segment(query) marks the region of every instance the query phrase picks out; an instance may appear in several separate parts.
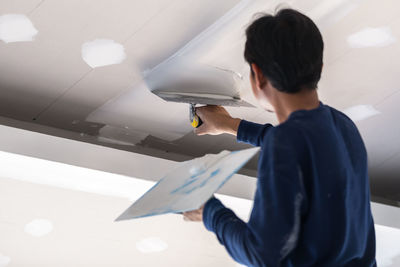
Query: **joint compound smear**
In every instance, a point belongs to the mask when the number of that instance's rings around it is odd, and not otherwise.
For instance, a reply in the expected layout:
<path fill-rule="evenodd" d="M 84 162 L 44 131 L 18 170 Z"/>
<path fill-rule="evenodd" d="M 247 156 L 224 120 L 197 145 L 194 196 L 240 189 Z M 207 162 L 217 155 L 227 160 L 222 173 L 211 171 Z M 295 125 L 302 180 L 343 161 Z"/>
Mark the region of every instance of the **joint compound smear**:
<path fill-rule="evenodd" d="M 33 41 L 34 37 L 38 34 L 38 31 L 28 17 L 22 14 L 8 14 L 0 16 L 0 39 L 6 43 L 18 42 L 22 42 Z"/>

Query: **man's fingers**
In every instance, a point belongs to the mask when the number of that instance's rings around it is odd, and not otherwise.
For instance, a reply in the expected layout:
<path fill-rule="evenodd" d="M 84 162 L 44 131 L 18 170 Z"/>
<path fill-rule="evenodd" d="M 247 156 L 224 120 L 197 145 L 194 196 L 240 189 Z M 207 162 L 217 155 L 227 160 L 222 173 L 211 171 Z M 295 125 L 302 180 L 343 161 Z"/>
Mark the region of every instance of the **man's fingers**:
<path fill-rule="evenodd" d="M 195 110 L 196 113 L 201 119 L 206 120 L 209 115 L 209 114 L 214 113 L 217 111 L 219 106 L 211 105 L 206 105 L 208 106 L 197 107 Z"/>
<path fill-rule="evenodd" d="M 196 112 L 197 115 L 201 118 L 203 115 L 203 111 L 201 106 L 200 108 L 196 108 L 195 112 Z"/>
<path fill-rule="evenodd" d="M 183 218 L 186 222 L 187 221 L 189 220 L 187 212 L 184 212 L 183 214 Z"/>
<path fill-rule="evenodd" d="M 186 221 L 191 221 L 195 222 L 202 221 L 202 211 L 200 208 L 199 210 L 195 210 L 186 212 L 183 213 L 184 218 L 182 218 Z"/>
<path fill-rule="evenodd" d="M 190 216 L 184 215 L 183 219 L 185 220 L 183 221 L 193 221 L 194 219 Z"/>

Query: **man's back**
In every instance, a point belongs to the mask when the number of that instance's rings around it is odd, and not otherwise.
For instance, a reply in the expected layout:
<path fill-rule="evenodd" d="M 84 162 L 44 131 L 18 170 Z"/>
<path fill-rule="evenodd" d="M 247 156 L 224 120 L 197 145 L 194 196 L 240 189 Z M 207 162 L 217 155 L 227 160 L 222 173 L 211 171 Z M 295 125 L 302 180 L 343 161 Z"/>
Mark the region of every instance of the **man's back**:
<path fill-rule="evenodd" d="M 258 172 L 258 183 L 251 217 L 247 224 L 238 220 L 234 214 L 215 199 L 210 201 L 205 205 L 203 219 L 206 227 L 217 234 L 218 239 L 227 249 L 233 258 L 244 264 L 252 266 L 375 266 L 375 237 L 373 221 L 370 209 L 366 151 L 355 124 L 343 114 L 321 103 L 318 108 L 311 110 L 301 110 L 293 112 L 286 121 L 275 127 L 269 124 L 261 125 L 245 121 L 240 122 L 237 139 L 261 147 Z"/>
<path fill-rule="evenodd" d="M 367 167 L 367 156 L 364 144 L 356 127 L 352 121 L 342 113 L 328 106 L 321 104 L 318 109 L 307 111 L 297 111 L 292 113 L 287 121 L 280 126 L 286 130 L 297 131 L 302 135 L 297 142 L 305 142 L 298 151 L 303 180 L 307 198 L 307 205 L 306 212 L 302 217 L 300 235 L 299 241 L 289 258 L 297 266 L 301 265 L 304 258 L 304 264 L 319 266 L 369 266 L 374 263 L 375 253 L 375 238 L 374 227 L 370 208 L 369 189 Z M 309 262 L 310 258 L 315 258 L 315 262 Z"/>

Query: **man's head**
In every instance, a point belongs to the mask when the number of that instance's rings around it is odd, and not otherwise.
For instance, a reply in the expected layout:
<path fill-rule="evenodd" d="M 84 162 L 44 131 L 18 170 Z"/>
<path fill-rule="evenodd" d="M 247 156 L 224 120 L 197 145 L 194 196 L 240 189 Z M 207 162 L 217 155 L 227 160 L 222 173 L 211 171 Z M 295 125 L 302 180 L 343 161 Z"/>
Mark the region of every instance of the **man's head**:
<path fill-rule="evenodd" d="M 311 19 L 297 11 L 290 9 L 282 9 L 275 15 L 264 15 L 255 20 L 246 30 L 247 41 L 246 42 L 244 55 L 246 60 L 251 65 L 251 76 L 250 78 L 255 96 L 262 102 L 266 100 L 273 104 L 271 97 L 271 90 L 276 90 L 283 93 L 291 94 L 295 94 L 305 90 L 315 90 L 320 79 L 323 63 L 323 48 L 324 46 L 321 34 L 316 26 Z"/>

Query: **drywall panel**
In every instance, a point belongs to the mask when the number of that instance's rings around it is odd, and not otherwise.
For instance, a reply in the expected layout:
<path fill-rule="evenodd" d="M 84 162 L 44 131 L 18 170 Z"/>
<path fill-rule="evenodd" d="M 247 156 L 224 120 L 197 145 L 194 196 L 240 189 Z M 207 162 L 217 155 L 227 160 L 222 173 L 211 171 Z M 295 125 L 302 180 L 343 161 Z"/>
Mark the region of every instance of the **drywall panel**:
<path fill-rule="evenodd" d="M 1 114 L 15 118 L 29 120 L 35 117 L 39 117 L 44 112 L 60 97 L 67 92 L 88 75 L 91 69 L 81 58 L 81 45 L 85 42 L 97 38 L 109 38 L 121 42 L 128 39 L 149 20 L 164 8 L 172 1 L 161 1 L 153 0 L 144 2 L 130 1 L 45 1 L 31 14 L 30 18 L 39 32 L 34 42 L 28 43 L 4 44 L 0 42 L 0 64 L 7 67 L 0 72 L 0 86 L 3 96 L 0 100 Z M 103 88 L 97 88 L 101 96 Z M 21 95 L 28 95 L 22 98 Z M 104 92 L 106 97 L 108 92 Z"/>
<path fill-rule="evenodd" d="M 39 32 L 35 42 L 23 43 L 12 43 L 8 44 L 0 43 L 0 64 L 3 66 L 0 72 L 0 88 L 1 92 L 0 103 L 0 111 L 3 116 L 7 116 L 19 119 L 31 120 L 35 117 L 56 98 L 66 90 L 89 71 L 88 67 L 80 63 L 79 55 L 74 57 L 69 51 L 61 51 L 53 47 L 47 47 L 40 43 L 41 36 Z M 76 66 L 71 69 L 71 65 Z"/>
<path fill-rule="evenodd" d="M 37 121 L 44 124 L 67 129 L 88 131 L 76 124 L 72 125 L 72 122 L 81 121 L 95 109 L 114 97 L 124 92 L 134 84 L 140 84 L 139 79 L 145 69 L 137 58 L 146 55 L 154 55 L 167 52 L 171 54 L 200 31 L 212 23 L 229 8 L 235 1 L 223 1 L 205 17 L 192 18 L 202 9 L 208 9 L 210 2 L 198 1 L 175 1 L 168 5 L 166 1 L 160 3 L 156 8 L 152 8 L 154 1 L 145 5 L 127 7 L 121 3 L 118 7 L 107 8 L 107 3 L 101 3 L 87 14 L 77 14 L 78 19 L 66 30 L 76 33 L 70 38 L 74 40 L 96 38 L 100 36 L 112 36 L 116 41 L 120 40 L 123 44 L 131 39 L 137 39 L 144 32 L 147 42 L 158 45 L 152 49 L 150 45 L 141 46 L 147 49 L 146 54 L 132 54 L 128 52 L 129 44 L 126 48 L 128 57 L 125 63 L 93 70 L 89 70 L 74 84 L 54 100 L 49 106 L 42 110 Z M 174 127 L 185 129 L 183 134 L 178 130 L 179 136 L 173 130 L 171 134 L 161 127 L 163 121 L 169 121 L 170 125 L 174 126 L 173 120 L 182 122 L 182 119 L 174 119 L 176 113 L 187 114 L 187 107 L 169 111 L 170 116 L 163 117 L 166 112 L 161 113 L 157 111 L 163 107 L 156 102 L 149 102 L 151 96 L 137 97 L 147 93 L 138 88 L 139 94 L 135 93 L 135 99 L 130 101 L 127 113 L 135 114 L 124 123 L 94 118 L 89 119 L 94 125 L 107 124 L 118 129 L 125 128 L 133 128 L 131 135 L 135 135 L 135 131 L 176 139 L 191 130 L 187 127 Z M 168 42 L 159 42 L 157 38 L 161 38 L 159 26 L 165 27 L 162 38 L 166 38 L 165 33 L 170 31 L 165 28 L 175 28 L 179 24 L 182 38 L 167 38 Z M 114 15 L 121 12 L 122 7 L 125 13 L 132 9 L 141 14 L 132 21 L 125 21 L 119 16 Z M 73 2 L 63 7 L 66 14 L 60 14 L 61 18 L 68 15 L 78 3 Z M 134 33 L 122 39 L 119 33 L 127 29 Z M 77 52 L 77 44 L 72 47 L 68 43 L 63 45 L 68 49 Z M 51 5 L 43 7 L 42 13 L 57 8 Z M 77 28 L 83 23 L 88 24 L 87 29 L 83 31 Z M 144 120 L 146 116 L 161 120 L 152 122 Z M 146 18 L 151 9 L 155 9 L 158 13 Z M 46 35 L 54 36 L 53 28 L 48 28 Z M 83 6 L 91 4 L 84 1 L 78 9 L 84 10 Z M 150 130 L 141 124 L 149 124 L 150 129 L 157 128 L 156 132 Z M 160 63 L 164 58 L 161 54 L 156 60 Z M 144 105 L 149 108 L 140 111 L 136 111 Z M 114 111 L 106 116 L 112 116 L 118 113 Z M 144 24 L 139 26 L 135 25 L 139 21 Z M 58 9 L 52 16 L 57 16 Z M 119 21 L 108 21 L 115 18 Z M 109 23 L 115 28 L 110 29 Z M 129 23 L 130 25 L 124 25 L 120 23 Z M 137 49 L 130 49 L 136 52 Z M 129 17 L 133 17 L 130 12 Z M 174 16 L 174 20 L 169 19 Z M 179 34 L 176 29 L 175 34 Z M 187 120 L 185 115 L 185 125 Z"/>

